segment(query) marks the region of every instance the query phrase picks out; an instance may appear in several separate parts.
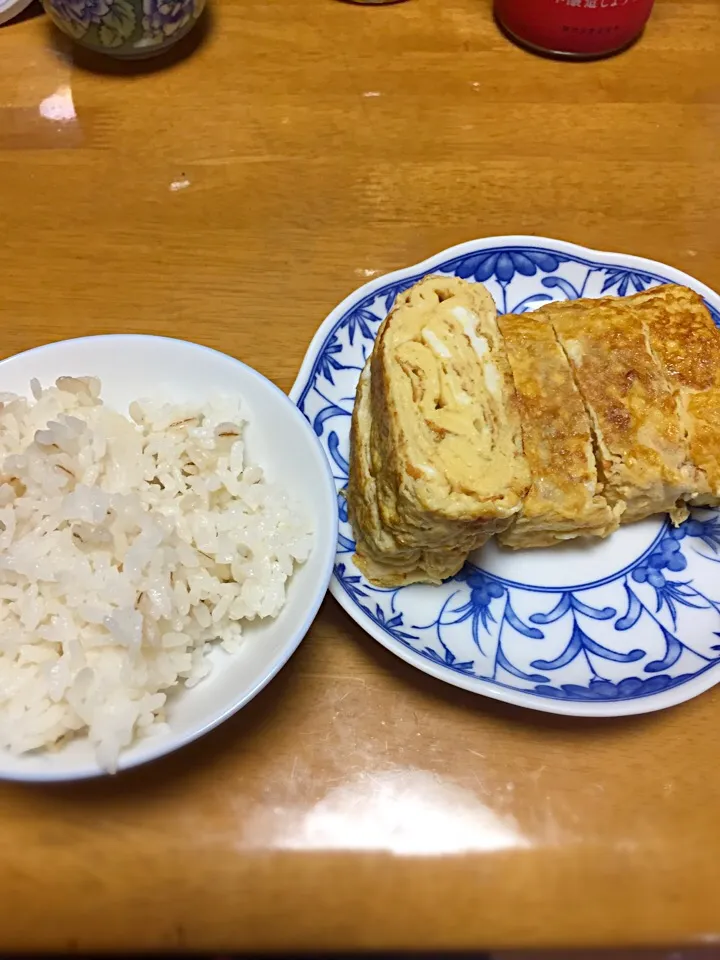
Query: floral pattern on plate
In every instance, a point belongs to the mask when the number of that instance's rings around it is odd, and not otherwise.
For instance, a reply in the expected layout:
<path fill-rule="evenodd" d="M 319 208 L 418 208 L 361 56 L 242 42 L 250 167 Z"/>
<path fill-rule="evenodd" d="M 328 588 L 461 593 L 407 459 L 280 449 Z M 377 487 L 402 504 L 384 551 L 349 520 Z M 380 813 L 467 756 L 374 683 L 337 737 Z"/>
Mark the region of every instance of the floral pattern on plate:
<path fill-rule="evenodd" d="M 700 283 L 670 267 L 629 256 L 596 252 L 558 241 L 517 237 L 480 240 L 452 249 L 424 263 L 371 282 L 344 301 L 323 324 L 312 343 L 291 394 L 321 440 L 333 468 L 337 487 L 340 530 L 332 592 L 353 618 L 385 646 L 424 671 L 459 686 L 520 705 L 569 714 L 606 715 L 645 712 L 683 701 L 718 682 L 720 657 L 720 514 L 710 510 L 697 511 L 677 530 L 661 517 L 623 528 L 606 541 L 515 553 L 491 544 L 472 556 L 460 574 L 440 586 L 415 585 L 396 589 L 380 589 L 368 583 L 353 564 L 354 545 L 342 491 L 347 481 L 350 421 L 358 377 L 384 317 L 398 294 L 431 272 L 486 283 L 501 312 L 523 313 L 554 299 L 630 294 L 661 282 L 683 282 L 701 292 L 718 323 L 720 298 Z"/>

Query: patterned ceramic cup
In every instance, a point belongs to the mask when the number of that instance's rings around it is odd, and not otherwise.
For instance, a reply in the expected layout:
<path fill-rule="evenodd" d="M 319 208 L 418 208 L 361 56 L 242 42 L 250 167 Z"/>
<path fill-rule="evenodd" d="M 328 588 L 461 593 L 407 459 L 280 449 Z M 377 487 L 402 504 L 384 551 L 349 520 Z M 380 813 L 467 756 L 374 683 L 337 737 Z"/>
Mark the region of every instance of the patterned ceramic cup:
<path fill-rule="evenodd" d="M 42 0 L 46 11 L 58 28 L 82 45 L 95 51 L 122 58 L 137 59 L 152 56 L 164 51 L 192 29 L 205 5 L 205 0 Z"/>

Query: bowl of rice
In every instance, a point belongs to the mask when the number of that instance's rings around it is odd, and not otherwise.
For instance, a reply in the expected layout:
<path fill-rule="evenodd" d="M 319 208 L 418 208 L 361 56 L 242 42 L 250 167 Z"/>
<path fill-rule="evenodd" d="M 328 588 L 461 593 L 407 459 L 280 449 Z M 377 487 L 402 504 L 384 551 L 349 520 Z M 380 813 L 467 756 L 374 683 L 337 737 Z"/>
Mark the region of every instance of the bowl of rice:
<path fill-rule="evenodd" d="M 337 539 L 336 493 L 328 462 L 309 424 L 283 392 L 253 369 L 228 356 L 188 342 L 152 336 L 112 335 L 61 341 L 17 355 L 0 363 L 0 778 L 43 781 L 77 779 L 127 769 L 170 752 L 204 734 L 245 705 L 283 666 L 309 629 L 329 584 Z"/>

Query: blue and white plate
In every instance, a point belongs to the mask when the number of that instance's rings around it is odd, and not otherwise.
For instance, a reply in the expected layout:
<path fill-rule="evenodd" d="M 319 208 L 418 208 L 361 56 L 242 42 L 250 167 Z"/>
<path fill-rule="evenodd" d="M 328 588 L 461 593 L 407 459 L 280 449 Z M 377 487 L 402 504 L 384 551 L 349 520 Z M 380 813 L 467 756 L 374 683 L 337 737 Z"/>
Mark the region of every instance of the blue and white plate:
<path fill-rule="evenodd" d="M 483 239 L 459 245 L 417 265 L 371 281 L 343 301 L 327 318 L 312 341 L 291 395 L 313 427 L 331 461 L 337 487 L 340 533 L 331 591 L 348 613 L 373 637 L 413 666 L 456 686 L 525 707 L 570 715 L 607 716 L 641 713 L 672 706 L 705 691 L 720 679 L 720 513 L 699 510 L 677 530 L 660 517 L 623 528 L 606 541 L 516 552 L 500 549 L 493 541 L 474 555 L 461 573 L 441 586 L 415 585 L 397 589 L 378 589 L 367 582 L 353 563 L 353 537 L 341 491 L 347 482 L 350 422 L 357 381 L 380 324 L 399 293 L 431 272 L 486 283 L 501 312 L 523 313 L 551 300 L 610 294 L 624 296 L 662 282 L 680 282 L 700 292 L 720 325 L 720 297 L 701 283 L 669 266 L 632 256 L 590 250 L 568 243 L 535 237 L 515 236 Z"/>

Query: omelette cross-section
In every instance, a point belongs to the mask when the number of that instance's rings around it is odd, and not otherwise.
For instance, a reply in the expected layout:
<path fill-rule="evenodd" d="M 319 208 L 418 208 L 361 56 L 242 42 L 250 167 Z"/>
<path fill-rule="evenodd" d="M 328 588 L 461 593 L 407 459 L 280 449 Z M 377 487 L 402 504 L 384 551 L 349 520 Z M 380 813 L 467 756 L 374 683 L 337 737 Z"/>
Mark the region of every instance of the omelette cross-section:
<path fill-rule="evenodd" d="M 357 542 L 357 563 L 375 583 L 385 580 L 371 575 L 370 560 L 383 565 L 392 554 L 394 564 L 401 551 L 416 550 L 433 559 L 432 568 L 418 569 L 418 556 L 408 555 L 405 576 L 435 582 L 458 571 L 466 555 L 508 525 L 520 508 L 531 479 L 523 451 L 515 391 L 491 296 L 482 286 L 447 277 L 429 277 L 401 295 L 379 331 L 370 366 L 369 440 L 365 440 L 367 468 L 360 467 L 363 436 L 356 409 L 350 460 L 354 462 L 347 494 Z M 365 506 L 372 497 L 376 505 L 378 520 L 373 533 L 374 507 Z M 392 538 L 392 550 L 378 533 L 379 529 Z M 359 483 L 361 477 L 372 477 L 372 483 Z"/>
<path fill-rule="evenodd" d="M 369 360 L 361 373 L 352 419 L 350 472 L 347 496 L 349 513 L 356 540 L 356 564 L 371 582 L 387 587 L 396 587 L 419 581 L 439 582 L 447 576 L 453 575 L 463 564 L 467 552 L 449 549 L 435 550 L 402 546 L 382 523 L 377 500 L 377 487 L 371 464 L 370 441 L 371 416 L 370 411 L 371 371 Z"/>

